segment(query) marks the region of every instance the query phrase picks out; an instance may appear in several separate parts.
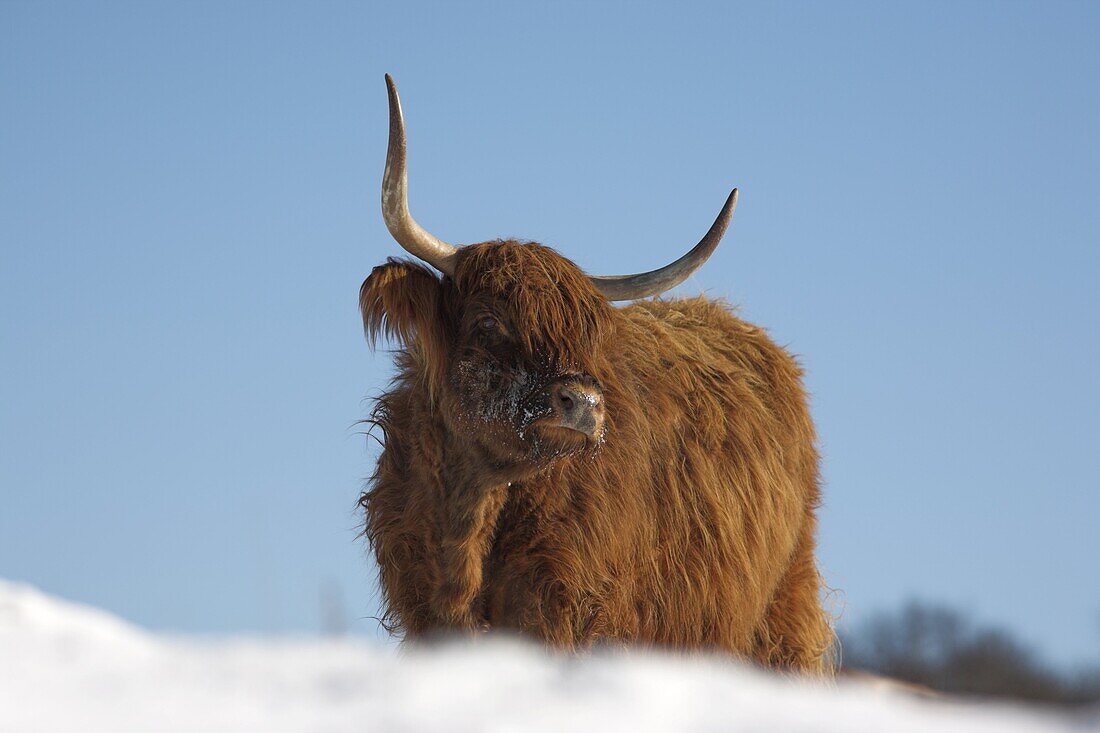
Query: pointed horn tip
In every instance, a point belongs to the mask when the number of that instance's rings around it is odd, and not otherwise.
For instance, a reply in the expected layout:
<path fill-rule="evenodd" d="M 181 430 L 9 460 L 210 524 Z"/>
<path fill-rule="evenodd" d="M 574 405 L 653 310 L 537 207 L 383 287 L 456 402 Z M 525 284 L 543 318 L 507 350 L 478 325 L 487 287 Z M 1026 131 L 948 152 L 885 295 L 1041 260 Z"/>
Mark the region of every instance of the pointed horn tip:
<path fill-rule="evenodd" d="M 732 220 L 738 201 L 739 189 L 734 188 L 729 195 L 714 222 L 710 231 L 704 241 L 714 235 L 718 238 L 712 243 L 711 250 L 715 249 Z M 703 244 L 702 240 L 699 244 Z"/>
<path fill-rule="evenodd" d="M 726 207 L 731 211 L 736 207 L 738 201 L 739 193 L 739 188 L 733 188 L 728 198 L 726 203 Z"/>
<path fill-rule="evenodd" d="M 734 188 L 729 195 L 718 216 L 715 222 L 715 226 L 721 226 L 721 231 L 723 235 L 726 228 L 732 220 L 733 215 L 737 205 L 739 193 L 739 189 Z"/>

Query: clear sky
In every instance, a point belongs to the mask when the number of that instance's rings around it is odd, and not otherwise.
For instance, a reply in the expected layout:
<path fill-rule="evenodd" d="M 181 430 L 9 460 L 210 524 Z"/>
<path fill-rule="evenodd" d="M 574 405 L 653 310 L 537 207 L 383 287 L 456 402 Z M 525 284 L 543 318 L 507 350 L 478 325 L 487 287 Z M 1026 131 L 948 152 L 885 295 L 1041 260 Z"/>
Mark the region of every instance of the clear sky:
<path fill-rule="evenodd" d="M 0 575 L 104 607 L 153 628 L 192 631 L 314 631 L 321 625 L 321 596 L 340 597 L 355 631 L 375 633 L 372 565 L 356 535 L 355 499 L 377 453 L 355 426 L 389 378 L 389 357 L 368 351 L 357 311 L 357 287 L 373 266 L 400 252 L 381 222 L 378 200 L 386 138 L 385 71 L 398 80 L 409 122 L 412 207 L 423 224 L 453 242 L 517 236 L 549 243 L 594 274 L 647 269 L 677 256 L 706 230 L 733 185 L 743 193 L 730 233 L 710 262 L 676 292 L 725 297 L 802 358 L 812 390 L 827 483 L 820 538 L 822 565 L 846 624 L 914 597 L 947 603 L 1014 630 L 1058 661 L 1100 658 L 1100 7 L 1094 3 L 498 3 L 74 3 L 0 2 Z"/>

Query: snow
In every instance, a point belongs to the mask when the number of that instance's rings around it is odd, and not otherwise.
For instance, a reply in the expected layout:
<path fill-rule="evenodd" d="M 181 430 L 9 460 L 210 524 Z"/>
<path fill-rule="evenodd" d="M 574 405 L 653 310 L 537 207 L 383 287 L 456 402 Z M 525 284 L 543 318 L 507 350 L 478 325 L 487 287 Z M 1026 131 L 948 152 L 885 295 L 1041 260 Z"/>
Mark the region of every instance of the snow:
<path fill-rule="evenodd" d="M 619 652 L 576 657 L 552 655 L 513 639 L 486 638 L 474 643 L 400 649 L 358 640 L 175 637 L 150 633 L 103 612 L 50 597 L 30 587 L 0 580 L 0 731 L 58 731 L 262 731 L 266 733 L 360 731 L 442 732 L 489 731 L 856 731 L 905 733 L 909 731 L 1024 733 L 1034 731 L 1100 730 L 1100 716 L 1073 719 L 1021 708 L 926 700 L 852 683 L 820 684 L 776 677 L 720 659 Z"/>

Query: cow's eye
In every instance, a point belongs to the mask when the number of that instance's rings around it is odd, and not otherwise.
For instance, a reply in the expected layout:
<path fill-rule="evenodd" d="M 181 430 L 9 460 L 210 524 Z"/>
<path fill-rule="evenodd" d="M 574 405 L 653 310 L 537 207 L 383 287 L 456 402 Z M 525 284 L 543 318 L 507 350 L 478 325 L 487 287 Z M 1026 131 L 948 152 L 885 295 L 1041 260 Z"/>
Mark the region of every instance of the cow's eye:
<path fill-rule="evenodd" d="M 498 325 L 498 321 L 492 317 L 483 317 L 478 324 L 480 330 L 487 332 L 495 330 Z"/>

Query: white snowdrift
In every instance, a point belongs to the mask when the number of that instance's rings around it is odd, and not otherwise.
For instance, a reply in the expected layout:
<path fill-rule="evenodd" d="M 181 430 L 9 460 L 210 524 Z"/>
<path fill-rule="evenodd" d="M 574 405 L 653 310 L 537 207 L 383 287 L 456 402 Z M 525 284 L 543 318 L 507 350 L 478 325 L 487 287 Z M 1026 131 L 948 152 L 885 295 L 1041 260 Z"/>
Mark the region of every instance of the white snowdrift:
<path fill-rule="evenodd" d="M 904 733 L 908 731 L 985 731 L 1001 733 L 1083 730 L 1089 723 L 1021 709 L 923 701 L 848 683 L 833 687 L 783 680 L 720 660 L 678 659 L 649 654 L 599 654 L 584 658 L 552 656 L 508 639 L 399 652 L 373 644 L 348 640 L 198 639 L 152 635 L 99 611 L 51 598 L 29 587 L 0 581 L 0 730 L 109 732 L 142 730 L 263 732 L 392 731 L 461 733 L 465 731 L 856 731 Z"/>

